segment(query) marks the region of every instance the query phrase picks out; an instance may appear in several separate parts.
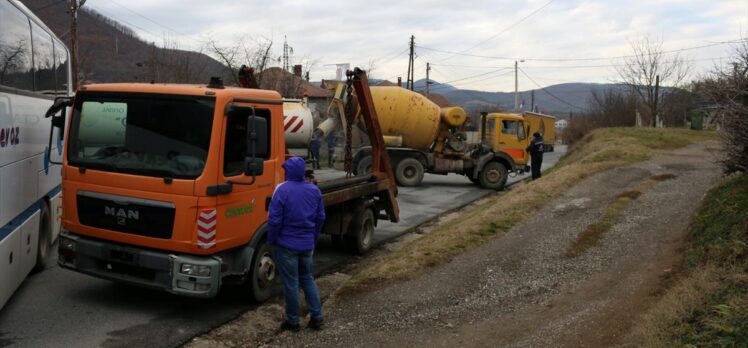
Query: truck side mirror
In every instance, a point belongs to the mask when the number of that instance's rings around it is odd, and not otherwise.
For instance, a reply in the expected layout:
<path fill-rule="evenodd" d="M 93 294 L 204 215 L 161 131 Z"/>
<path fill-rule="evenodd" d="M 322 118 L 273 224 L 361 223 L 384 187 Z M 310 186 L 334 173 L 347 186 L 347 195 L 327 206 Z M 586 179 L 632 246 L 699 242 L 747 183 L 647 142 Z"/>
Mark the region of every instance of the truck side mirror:
<path fill-rule="evenodd" d="M 245 175 L 252 176 L 263 175 L 264 161 L 268 154 L 268 132 L 267 121 L 265 118 L 256 116 L 253 109 L 251 114 L 247 119 L 247 134 L 246 138 L 247 142 L 247 156 L 245 159 Z"/>
<path fill-rule="evenodd" d="M 54 101 L 53 105 L 49 108 L 45 114 L 45 118 L 52 117 L 52 126 L 60 129 L 64 128 L 65 120 L 65 108 L 72 106 L 72 97 L 57 97 Z M 60 116 L 55 115 L 62 110 L 62 112 Z"/>

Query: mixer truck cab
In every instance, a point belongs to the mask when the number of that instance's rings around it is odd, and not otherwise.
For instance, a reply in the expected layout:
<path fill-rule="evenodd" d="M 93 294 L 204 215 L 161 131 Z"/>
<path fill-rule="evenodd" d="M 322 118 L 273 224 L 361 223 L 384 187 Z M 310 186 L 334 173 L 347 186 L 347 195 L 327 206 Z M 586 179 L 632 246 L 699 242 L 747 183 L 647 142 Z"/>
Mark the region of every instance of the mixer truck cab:
<path fill-rule="evenodd" d="M 59 244 L 59 266 L 102 278 L 193 297 L 214 297 L 224 283 L 236 282 L 246 285 L 257 300 L 263 300 L 274 294 L 277 279 L 274 260 L 265 236 L 268 209 L 274 188 L 284 180 L 283 162 L 285 157 L 283 98 L 275 91 L 240 88 L 226 88 L 217 80 L 208 85 L 122 84 L 87 85 L 80 88 L 73 100 L 57 100 L 47 116 L 62 110 L 62 114 L 54 117 L 53 124 L 61 124 L 65 106 L 72 106 L 62 168 L 63 226 Z M 324 231 L 349 244 L 354 251 L 365 252 L 371 245 L 371 234 L 378 218 L 398 221 L 395 180 L 384 169 L 389 163 L 385 156 L 377 161 L 379 166 L 371 176 L 338 180 L 321 188 L 328 217 Z M 364 80 L 355 84 L 357 89 L 368 88 Z"/>
<path fill-rule="evenodd" d="M 492 150 L 496 154 L 501 157 L 507 169 L 514 169 L 527 164 L 529 159 L 528 154 L 525 150 L 529 143 L 529 139 L 526 126 L 525 120 L 520 114 L 490 113 L 486 117 L 486 128 L 485 139 L 486 143 Z"/>

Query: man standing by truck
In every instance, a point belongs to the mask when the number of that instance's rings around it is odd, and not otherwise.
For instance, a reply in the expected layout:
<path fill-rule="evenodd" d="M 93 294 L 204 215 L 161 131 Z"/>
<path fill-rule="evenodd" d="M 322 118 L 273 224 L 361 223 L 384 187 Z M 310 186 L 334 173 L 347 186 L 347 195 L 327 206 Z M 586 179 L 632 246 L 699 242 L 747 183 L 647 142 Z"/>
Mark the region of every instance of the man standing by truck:
<path fill-rule="evenodd" d="M 299 286 L 303 289 L 308 308 L 311 315 L 308 327 L 318 330 L 322 328 L 323 317 L 319 293 L 312 274 L 312 255 L 325 219 L 325 210 L 320 190 L 316 186 L 305 179 L 306 164 L 302 158 L 292 157 L 283 164 L 286 174 L 286 181 L 277 186 L 273 194 L 268 217 L 268 241 L 274 248 L 274 254 L 283 284 L 286 318 L 281 326 L 282 330 L 299 331 L 300 325 Z"/>
<path fill-rule="evenodd" d="M 539 132 L 535 132 L 531 141 L 529 145 L 526 149 L 530 154 L 531 158 L 531 164 L 532 178 L 533 180 L 537 179 L 541 177 L 541 167 L 543 158 L 543 154 L 544 142 L 543 138 Z"/>

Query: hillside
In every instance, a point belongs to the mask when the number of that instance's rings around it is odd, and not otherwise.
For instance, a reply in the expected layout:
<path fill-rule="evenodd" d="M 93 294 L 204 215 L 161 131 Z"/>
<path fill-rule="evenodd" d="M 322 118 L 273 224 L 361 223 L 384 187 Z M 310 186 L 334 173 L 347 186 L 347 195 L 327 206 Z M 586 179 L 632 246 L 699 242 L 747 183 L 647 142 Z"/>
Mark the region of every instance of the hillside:
<path fill-rule="evenodd" d="M 155 81 L 164 82 L 200 83 L 207 82 L 210 76 L 222 76 L 226 68 L 222 64 L 204 54 L 176 49 L 163 49 L 142 40 L 129 28 L 90 9 L 84 5 L 79 12 L 79 74 L 84 81 L 101 82 Z M 70 45 L 69 30 L 69 17 L 67 11 L 67 2 L 58 0 L 23 0 L 21 1 L 49 26 L 66 44 Z"/>

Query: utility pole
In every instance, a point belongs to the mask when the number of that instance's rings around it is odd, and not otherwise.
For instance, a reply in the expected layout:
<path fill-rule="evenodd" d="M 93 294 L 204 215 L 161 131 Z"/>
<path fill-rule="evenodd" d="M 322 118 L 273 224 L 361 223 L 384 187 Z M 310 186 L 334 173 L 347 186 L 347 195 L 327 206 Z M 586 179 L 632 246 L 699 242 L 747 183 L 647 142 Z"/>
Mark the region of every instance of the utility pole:
<path fill-rule="evenodd" d="M 410 41 L 410 48 L 408 68 L 408 73 L 406 85 L 406 88 L 411 90 L 411 92 L 414 88 L 414 35 L 412 35 Z"/>
<path fill-rule="evenodd" d="M 515 87 L 515 100 L 514 109 L 515 111 L 519 111 L 519 104 L 518 85 L 518 61 L 515 60 Z M 524 62 L 524 60 L 520 60 L 519 62 Z"/>
<path fill-rule="evenodd" d="M 70 25 L 71 47 L 71 62 L 72 82 L 73 84 L 72 89 L 75 91 L 78 85 L 78 53 L 77 30 L 77 15 L 78 9 L 85 4 L 86 0 L 70 0 L 70 6 L 69 10 L 70 16 Z"/>
<path fill-rule="evenodd" d="M 660 75 L 656 75 L 655 91 L 654 96 L 654 100 L 652 113 L 653 121 L 653 127 L 658 127 L 658 107 L 659 87 Z"/>
<path fill-rule="evenodd" d="M 536 112 L 535 107 L 535 90 L 532 90 L 531 93 L 531 112 Z"/>
<path fill-rule="evenodd" d="M 430 69 L 430 64 L 431 63 L 427 62 L 426 69 L 426 75 L 425 90 L 425 94 L 427 98 L 429 95 L 429 84 L 430 86 L 429 74 L 431 67 Z"/>

